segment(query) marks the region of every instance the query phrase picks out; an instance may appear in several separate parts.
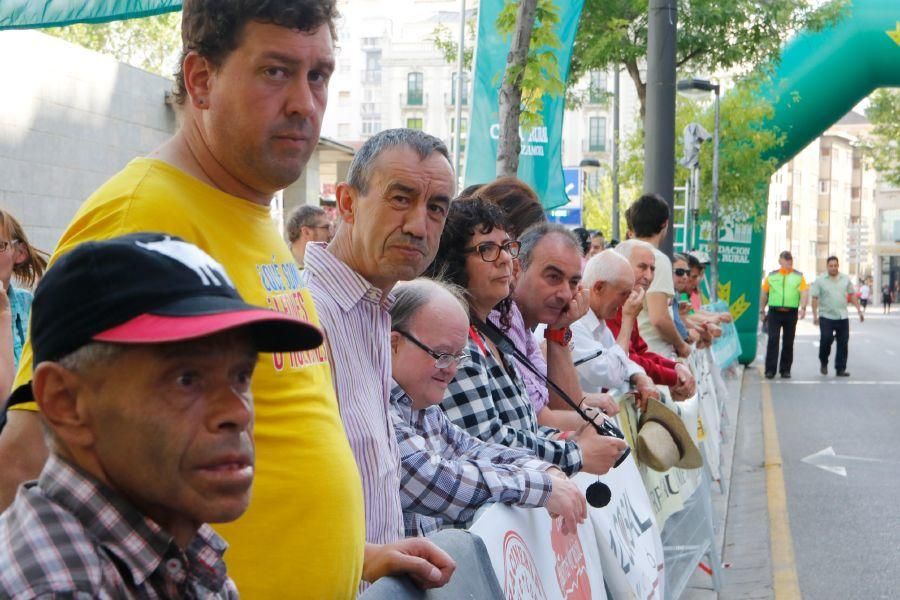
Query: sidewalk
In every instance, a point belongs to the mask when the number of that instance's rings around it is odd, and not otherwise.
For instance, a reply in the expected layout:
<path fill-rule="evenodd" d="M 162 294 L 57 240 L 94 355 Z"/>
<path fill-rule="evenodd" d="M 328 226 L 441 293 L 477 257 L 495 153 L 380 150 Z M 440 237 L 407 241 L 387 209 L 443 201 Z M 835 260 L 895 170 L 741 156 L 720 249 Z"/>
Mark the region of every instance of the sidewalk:
<path fill-rule="evenodd" d="M 769 527 L 761 410 L 760 374 L 754 365 L 745 369 L 739 365 L 736 375 L 725 380 L 728 390 L 727 414 L 729 422 L 725 424 L 722 471 L 726 479 L 724 495 L 714 484 L 712 496 L 718 547 L 725 567 L 722 571 L 723 588 L 717 593 L 713 590 L 712 578 L 698 567 L 682 597 L 686 600 L 770 599 L 774 597 L 769 542 Z"/>

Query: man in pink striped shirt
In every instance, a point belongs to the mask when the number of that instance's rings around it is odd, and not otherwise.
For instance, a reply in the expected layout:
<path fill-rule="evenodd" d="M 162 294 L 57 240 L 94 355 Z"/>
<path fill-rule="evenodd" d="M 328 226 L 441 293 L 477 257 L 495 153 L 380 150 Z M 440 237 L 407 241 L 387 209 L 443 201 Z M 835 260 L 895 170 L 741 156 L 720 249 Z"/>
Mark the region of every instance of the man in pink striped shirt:
<path fill-rule="evenodd" d="M 400 457 L 388 409 L 391 377 L 390 324 L 391 290 L 398 281 L 414 279 L 422 273 L 435 256 L 455 186 L 455 177 L 445 145 L 437 138 L 413 129 L 392 129 L 373 136 L 360 148 L 349 168 L 347 181 L 338 185 L 335 193 L 341 220 L 332 243 L 307 245 L 304 276 L 320 317 L 334 365 L 334 379 L 342 420 L 360 471 L 365 499 L 367 552 L 363 580 L 374 581 L 380 573 L 370 573 L 370 566 L 381 562 L 369 559 L 370 552 L 404 539 L 404 527 L 400 493 Z M 453 560 L 424 537 L 404 541 L 408 548 L 407 560 L 419 562 L 412 577 L 425 587 L 443 586 L 454 570 Z"/>

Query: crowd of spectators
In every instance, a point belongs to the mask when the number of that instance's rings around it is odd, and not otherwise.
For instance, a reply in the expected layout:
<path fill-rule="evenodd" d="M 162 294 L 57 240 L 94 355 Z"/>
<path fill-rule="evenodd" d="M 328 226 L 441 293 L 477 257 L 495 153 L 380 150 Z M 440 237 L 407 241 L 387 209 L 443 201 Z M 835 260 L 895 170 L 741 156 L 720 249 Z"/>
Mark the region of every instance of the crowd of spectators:
<path fill-rule="evenodd" d="M 704 265 L 695 255 L 669 257 L 658 249 L 672 217 L 660 196 L 644 194 L 627 211 L 631 239 L 608 249 L 602 232 L 574 231 L 547 222 L 537 194 L 514 176 L 457 191 L 457 180 L 444 142 L 419 130 L 395 129 L 375 134 L 359 149 L 336 193 L 336 223 L 320 208 L 302 207 L 287 218 L 287 245 L 279 237 L 267 212 L 271 196 L 300 177 L 318 138 L 334 59 L 334 2 L 187 0 L 183 15 L 184 48 L 176 95 L 185 116 L 177 134 L 149 157 L 135 159 L 86 200 L 47 263 L 10 214 L 0 212 L 0 383 L 9 419 L 0 436 L 0 596 L 147 597 L 275 597 L 351 598 L 385 575 L 407 575 L 422 587 L 444 586 L 454 575 L 454 559 L 424 535 L 446 527 L 466 528 L 491 502 L 546 509 L 568 533 L 586 518 L 586 502 L 570 475 L 607 473 L 627 449 L 625 441 L 597 427 L 620 410 L 614 396 L 627 391 L 640 411 L 651 402 L 685 400 L 695 393 L 696 381 L 684 358 L 719 335 L 724 314 L 703 312 L 698 284 Z M 30 286 L 39 280 L 28 338 Z"/>

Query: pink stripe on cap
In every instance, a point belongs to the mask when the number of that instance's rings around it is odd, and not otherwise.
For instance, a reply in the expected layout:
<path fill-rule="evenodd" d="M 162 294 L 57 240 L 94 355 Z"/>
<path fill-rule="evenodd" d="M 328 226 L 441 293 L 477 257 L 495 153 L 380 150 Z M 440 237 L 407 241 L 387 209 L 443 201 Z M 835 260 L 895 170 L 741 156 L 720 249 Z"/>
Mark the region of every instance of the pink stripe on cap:
<path fill-rule="evenodd" d="M 250 324 L 268 322 L 282 322 L 291 326 L 300 326 L 306 329 L 306 333 L 311 340 L 307 349 L 316 347 L 321 343 L 322 337 L 321 332 L 314 326 L 291 316 L 263 309 L 233 311 L 206 315 L 182 316 L 167 316 L 144 314 L 92 337 L 94 341 L 118 343 L 161 343 L 188 340 L 202 337 Z"/>

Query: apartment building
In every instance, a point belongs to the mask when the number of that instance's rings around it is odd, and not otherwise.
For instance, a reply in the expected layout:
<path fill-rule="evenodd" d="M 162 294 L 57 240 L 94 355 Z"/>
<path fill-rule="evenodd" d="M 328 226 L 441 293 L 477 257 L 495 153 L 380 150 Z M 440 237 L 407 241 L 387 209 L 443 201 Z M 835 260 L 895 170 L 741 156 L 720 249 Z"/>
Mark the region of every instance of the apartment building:
<path fill-rule="evenodd" d="M 839 258 L 842 270 L 855 279 L 870 278 L 875 270 L 873 248 L 876 219 L 875 193 L 876 173 L 866 165 L 859 142 L 871 127 L 862 115 L 852 111 L 809 145 L 774 174 L 770 185 L 767 210 L 768 222 L 766 233 L 765 269 L 776 268 L 778 253 L 789 249 L 794 257 L 794 266 L 811 280 L 826 270 L 826 259 L 833 255 Z"/>
<path fill-rule="evenodd" d="M 329 106 L 323 126 L 322 135 L 357 148 L 370 136 L 384 129 L 396 127 L 418 128 L 439 137 L 454 151 L 456 124 L 456 61 L 448 62 L 433 41 L 435 31 L 443 26 L 454 43 L 458 41 L 460 1 L 456 0 L 404 0 L 392 3 L 389 18 L 382 2 L 375 0 L 345 0 L 338 5 L 342 18 L 338 25 L 337 72 L 333 75 L 329 88 Z M 584 158 L 593 157 L 608 165 L 612 144 L 612 73 L 597 71 L 584 76 L 575 86 L 586 101 L 576 109 L 565 111 L 562 147 L 563 167 L 576 169 Z M 638 108 L 636 91 L 625 73 L 621 77 L 621 139 L 634 131 Z M 470 73 L 465 73 L 461 97 L 460 170 L 464 165 L 472 83 Z M 468 0 L 467 19 L 476 19 L 478 1 Z"/>

